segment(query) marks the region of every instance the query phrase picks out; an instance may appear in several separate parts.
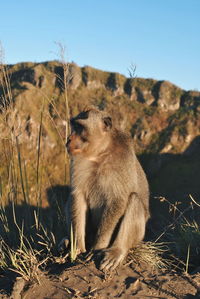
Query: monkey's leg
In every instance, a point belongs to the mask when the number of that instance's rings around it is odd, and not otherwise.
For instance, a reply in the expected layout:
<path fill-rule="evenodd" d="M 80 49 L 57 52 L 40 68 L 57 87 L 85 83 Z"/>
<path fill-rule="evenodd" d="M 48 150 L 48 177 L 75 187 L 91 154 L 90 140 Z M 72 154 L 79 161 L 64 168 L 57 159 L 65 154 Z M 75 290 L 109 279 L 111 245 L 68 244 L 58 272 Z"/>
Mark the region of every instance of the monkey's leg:
<path fill-rule="evenodd" d="M 145 217 L 145 211 L 142 203 L 136 194 L 134 193 L 130 196 L 128 205 L 120 225 L 118 233 L 111 247 L 103 250 L 104 256 L 103 260 L 101 261 L 100 270 L 111 270 L 115 269 L 118 265 L 122 263 L 127 254 L 129 249 L 135 246 L 143 239 L 145 232 L 145 226 L 146 222 Z"/>
<path fill-rule="evenodd" d="M 74 240 L 76 241 L 77 249 L 78 253 L 86 251 L 85 240 L 86 220 L 87 204 L 85 199 L 84 196 L 79 194 L 80 195 L 75 195 L 72 197 L 71 206 L 72 227 L 73 228 Z"/>
<path fill-rule="evenodd" d="M 120 219 L 123 215 L 125 211 L 126 207 L 126 202 L 122 200 L 118 200 L 114 201 L 114 199 L 111 205 L 106 205 L 102 213 L 102 217 L 99 226 L 96 236 L 96 240 L 93 249 L 96 250 L 107 248 L 109 245 L 114 231 Z"/>

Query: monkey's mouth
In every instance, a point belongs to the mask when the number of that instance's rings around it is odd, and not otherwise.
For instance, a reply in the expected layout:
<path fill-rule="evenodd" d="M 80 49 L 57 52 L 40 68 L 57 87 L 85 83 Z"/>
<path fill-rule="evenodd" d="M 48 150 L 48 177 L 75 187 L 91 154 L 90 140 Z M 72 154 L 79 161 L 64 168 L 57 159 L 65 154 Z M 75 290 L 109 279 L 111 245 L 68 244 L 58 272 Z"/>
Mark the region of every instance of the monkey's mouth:
<path fill-rule="evenodd" d="M 76 145 L 74 145 L 70 137 L 68 137 L 66 144 L 67 152 L 71 155 L 76 155 L 82 152 L 81 151 L 81 150 L 78 144 Z"/>

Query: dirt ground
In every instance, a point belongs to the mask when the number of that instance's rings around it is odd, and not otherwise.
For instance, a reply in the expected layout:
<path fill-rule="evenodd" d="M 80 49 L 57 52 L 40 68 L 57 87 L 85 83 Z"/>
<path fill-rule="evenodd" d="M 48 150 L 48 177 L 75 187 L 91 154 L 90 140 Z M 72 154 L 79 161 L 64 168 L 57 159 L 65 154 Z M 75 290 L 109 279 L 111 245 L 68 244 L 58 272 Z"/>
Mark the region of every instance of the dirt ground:
<path fill-rule="evenodd" d="M 66 264 L 54 266 L 54 269 L 50 269 L 48 273 L 39 272 L 38 277 L 38 282 L 34 282 L 30 283 L 26 282 L 21 278 L 16 278 L 14 284 L 9 286 L 9 277 L 1 276 L 1 281 L 0 285 L 1 289 L 0 296 L 1 299 L 49 299 L 84 298 L 94 298 L 98 299 L 113 298 L 164 298 L 182 298 L 186 299 L 195 298 L 200 298 L 200 271 L 197 269 L 196 273 L 191 275 L 179 274 L 176 271 L 163 269 L 157 270 L 150 269 L 147 265 L 136 265 L 130 262 L 125 264 L 118 269 L 111 273 L 104 273 L 97 269 L 93 261 L 87 264 L 80 261 L 76 265 L 69 267 Z"/>

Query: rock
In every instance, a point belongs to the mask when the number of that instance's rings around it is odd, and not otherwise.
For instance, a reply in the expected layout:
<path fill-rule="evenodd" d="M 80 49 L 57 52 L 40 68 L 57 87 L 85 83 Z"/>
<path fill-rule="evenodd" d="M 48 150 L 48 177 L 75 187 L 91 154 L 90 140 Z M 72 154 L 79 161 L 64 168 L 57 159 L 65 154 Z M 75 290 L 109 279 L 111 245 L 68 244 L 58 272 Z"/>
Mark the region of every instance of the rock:
<path fill-rule="evenodd" d="M 159 85 L 159 88 L 157 94 L 157 106 L 161 108 L 162 110 L 167 111 L 171 111 L 178 110 L 180 106 L 180 99 L 182 94 L 182 90 L 174 85 L 167 81 L 161 81 Z"/>
<path fill-rule="evenodd" d="M 80 84 L 82 80 L 82 76 L 80 68 L 74 63 L 70 64 L 67 64 L 64 66 L 66 74 L 64 75 L 64 70 L 62 65 L 59 65 L 54 68 L 55 76 L 56 76 L 55 85 L 57 87 L 61 90 L 65 89 L 64 88 L 64 76 L 67 76 L 66 77 L 66 81 L 67 87 L 69 87 L 72 89 L 77 89 Z"/>
<path fill-rule="evenodd" d="M 17 72 L 12 73 L 11 82 L 11 86 L 14 88 L 19 86 L 17 85 L 23 83 L 21 82 L 26 82 L 30 83 L 34 85 L 36 85 L 35 74 L 35 73 L 34 69 L 30 68 L 22 68 L 22 69 L 15 71 Z"/>
<path fill-rule="evenodd" d="M 79 86 L 82 80 L 82 76 L 80 68 L 74 63 L 73 63 L 69 65 L 69 70 L 68 79 L 70 88 L 75 89 L 77 89 Z"/>
<path fill-rule="evenodd" d="M 123 94 L 124 92 L 124 88 L 123 88 L 125 77 L 117 73 L 110 73 L 110 75 L 108 77 L 106 84 L 106 88 L 111 90 L 113 92 L 114 96 L 118 96 Z"/>
<path fill-rule="evenodd" d="M 124 86 L 124 92 L 129 96 L 131 101 L 137 101 L 144 104 L 151 105 L 155 100 L 155 98 L 152 92 L 153 85 L 156 81 L 149 79 L 144 80 L 140 78 L 130 78 L 126 80 Z"/>
<path fill-rule="evenodd" d="M 198 110 L 199 110 L 200 106 L 200 93 L 196 91 L 187 91 L 189 92 L 185 92 L 181 98 L 181 106 L 184 107 L 191 109 Z"/>

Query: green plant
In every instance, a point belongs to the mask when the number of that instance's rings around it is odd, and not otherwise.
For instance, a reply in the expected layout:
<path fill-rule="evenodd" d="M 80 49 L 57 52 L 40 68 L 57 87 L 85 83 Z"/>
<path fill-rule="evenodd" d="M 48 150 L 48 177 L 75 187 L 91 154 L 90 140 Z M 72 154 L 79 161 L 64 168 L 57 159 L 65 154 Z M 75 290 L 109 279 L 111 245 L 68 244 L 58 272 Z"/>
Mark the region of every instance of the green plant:
<path fill-rule="evenodd" d="M 77 241 L 74 233 L 72 224 L 71 223 L 70 239 L 70 259 L 72 263 L 76 260 L 77 256 Z"/>

